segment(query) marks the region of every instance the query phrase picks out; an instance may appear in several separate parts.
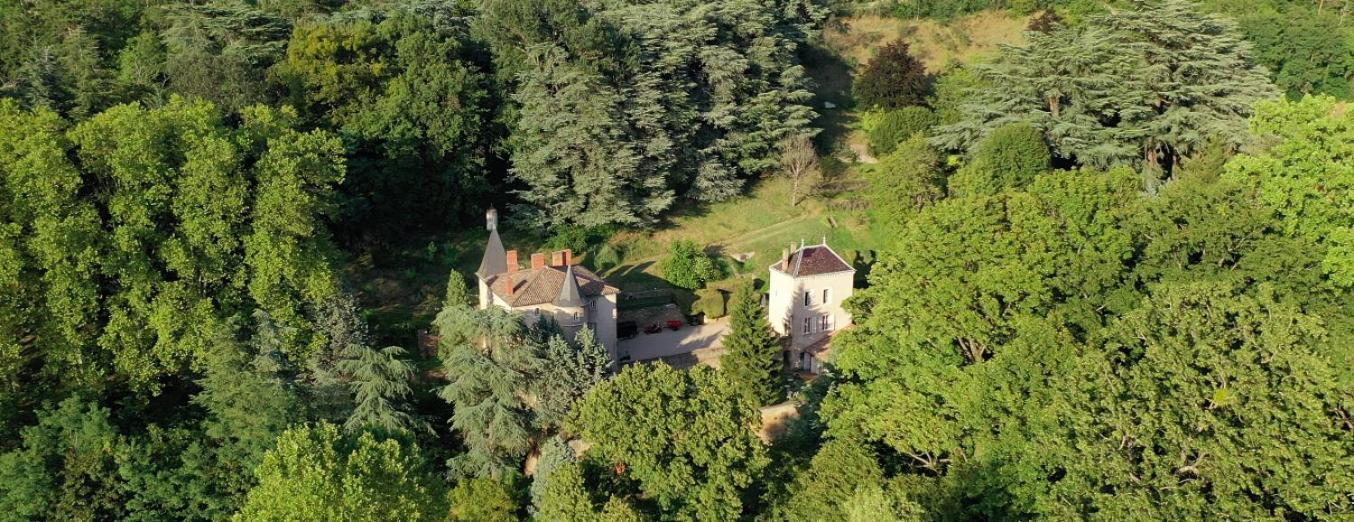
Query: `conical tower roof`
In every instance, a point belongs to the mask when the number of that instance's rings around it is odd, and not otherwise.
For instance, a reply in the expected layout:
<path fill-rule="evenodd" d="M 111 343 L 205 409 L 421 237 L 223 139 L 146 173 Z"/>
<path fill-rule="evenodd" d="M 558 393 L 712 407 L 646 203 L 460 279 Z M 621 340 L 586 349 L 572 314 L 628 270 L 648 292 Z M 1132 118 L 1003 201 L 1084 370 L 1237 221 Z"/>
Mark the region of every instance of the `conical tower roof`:
<path fill-rule="evenodd" d="M 500 238 L 496 227 L 492 227 L 480 266 L 476 273 L 481 279 L 485 279 L 492 275 L 504 273 L 507 269 L 506 251 Z"/>
<path fill-rule="evenodd" d="M 553 304 L 559 307 L 566 308 L 582 308 L 584 304 L 579 286 L 571 264 L 566 267 L 565 275 L 565 279 L 561 287 L 560 293 Z"/>

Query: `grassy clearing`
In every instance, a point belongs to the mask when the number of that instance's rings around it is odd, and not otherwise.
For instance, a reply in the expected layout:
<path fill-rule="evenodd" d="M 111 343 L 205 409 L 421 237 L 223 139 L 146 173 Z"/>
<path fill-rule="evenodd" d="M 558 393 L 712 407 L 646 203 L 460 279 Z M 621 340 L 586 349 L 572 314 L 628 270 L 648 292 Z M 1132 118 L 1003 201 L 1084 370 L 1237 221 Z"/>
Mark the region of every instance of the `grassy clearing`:
<path fill-rule="evenodd" d="M 874 55 L 876 49 L 883 44 L 902 38 L 910 45 L 913 53 L 933 72 L 939 72 L 952 63 L 969 63 L 993 52 L 1002 44 L 1018 44 L 1023 42 L 1023 33 L 1028 22 L 1027 17 L 1015 16 L 1006 11 L 988 10 L 947 22 L 928 20 L 908 20 L 876 15 L 864 15 L 847 18 L 840 26 L 826 31 L 825 40 L 830 47 L 855 66 L 867 63 Z"/>

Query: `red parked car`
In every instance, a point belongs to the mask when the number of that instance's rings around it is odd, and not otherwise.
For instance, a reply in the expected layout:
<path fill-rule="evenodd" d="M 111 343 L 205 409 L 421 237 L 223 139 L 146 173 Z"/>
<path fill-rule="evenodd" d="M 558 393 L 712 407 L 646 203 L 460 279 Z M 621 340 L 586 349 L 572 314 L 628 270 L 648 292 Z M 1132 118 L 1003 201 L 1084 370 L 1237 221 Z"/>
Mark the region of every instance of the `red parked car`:
<path fill-rule="evenodd" d="M 680 320 L 670 320 L 666 322 L 667 328 L 675 331 L 679 329 L 684 326 L 684 322 Z"/>

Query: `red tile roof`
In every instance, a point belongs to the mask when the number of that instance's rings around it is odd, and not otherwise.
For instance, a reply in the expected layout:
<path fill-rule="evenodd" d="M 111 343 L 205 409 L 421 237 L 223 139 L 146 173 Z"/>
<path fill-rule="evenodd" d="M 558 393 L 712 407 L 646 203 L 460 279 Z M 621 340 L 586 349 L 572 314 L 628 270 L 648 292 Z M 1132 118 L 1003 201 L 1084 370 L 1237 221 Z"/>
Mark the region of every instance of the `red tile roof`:
<path fill-rule="evenodd" d="M 539 269 L 519 270 L 515 272 L 495 274 L 487 278 L 491 291 L 514 308 L 551 303 L 560 295 L 565 278 L 565 267 L 547 266 Z M 620 290 L 608 284 L 598 276 L 582 266 L 574 265 L 573 270 L 577 283 L 584 297 L 619 294 Z M 513 286 L 512 295 L 508 294 L 508 284 Z"/>
<path fill-rule="evenodd" d="M 778 263 L 772 267 L 795 277 L 810 276 L 842 272 L 854 272 L 853 268 L 827 245 L 816 245 L 803 247 L 790 256 L 788 271 Z"/>

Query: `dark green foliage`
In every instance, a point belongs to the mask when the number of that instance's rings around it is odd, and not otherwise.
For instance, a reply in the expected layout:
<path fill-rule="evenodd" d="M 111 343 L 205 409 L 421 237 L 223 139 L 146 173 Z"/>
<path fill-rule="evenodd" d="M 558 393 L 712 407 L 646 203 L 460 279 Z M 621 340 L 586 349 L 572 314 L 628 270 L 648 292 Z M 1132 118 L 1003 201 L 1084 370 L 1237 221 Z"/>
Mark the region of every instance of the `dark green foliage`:
<path fill-rule="evenodd" d="M 661 262 L 660 267 L 666 280 L 674 286 L 691 290 L 702 288 L 707 282 L 719 279 L 722 275 L 720 268 L 710 256 L 693 242 L 688 240 L 677 240 L 671 244 L 668 254 Z"/>
<path fill-rule="evenodd" d="M 174 93 L 210 100 L 225 111 L 234 112 L 254 104 L 272 101 L 278 96 L 267 87 L 266 68 L 284 59 L 292 29 L 291 22 L 283 17 L 239 3 L 213 2 L 202 5 L 179 5 L 168 11 L 168 26 L 160 33 L 162 44 L 151 42 L 152 35 L 144 34 L 135 41 L 139 48 L 131 49 L 134 55 L 126 55 L 124 74 L 139 72 L 130 86 L 141 86 L 151 99 L 163 92 L 164 83 Z M 162 53 L 163 63 L 157 64 L 153 61 Z M 162 45 L 165 51 L 155 52 Z"/>
<path fill-rule="evenodd" d="M 531 387 L 530 377 L 535 375 L 543 363 L 536 339 L 517 316 L 496 307 L 480 310 L 464 306 L 449 306 L 439 313 L 435 323 L 441 338 L 440 354 L 448 383 L 440 392 L 440 396 L 455 408 L 449 423 L 464 440 L 467 450 L 447 463 L 451 473 L 458 477 L 488 477 L 499 479 L 513 474 L 531 446 L 532 412 L 525 399 Z"/>
<path fill-rule="evenodd" d="M 871 151 L 878 155 L 887 155 L 897 148 L 898 144 L 909 139 L 917 134 L 926 135 L 938 122 L 935 113 L 924 107 L 913 106 L 885 112 L 878 119 L 868 133 Z"/>
<path fill-rule="evenodd" d="M 420 228 L 438 229 L 460 218 L 481 213 L 490 182 L 485 172 L 487 149 L 495 135 L 487 123 L 492 101 L 479 50 L 468 37 L 466 12 L 450 3 L 430 2 L 392 6 L 386 10 L 361 10 L 348 15 L 308 20 L 297 26 L 286 49 L 286 58 L 276 74 L 292 88 L 291 98 L 307 116 L 343 132 L 351 153 L 349 182 L 345 184 L 347 233 L 361 240 L 379 243 Z"/>
<path fill-rule="evenodd" d="M 338 369 L 347 379 L 354 396 L 355 407 L 343 427 L 351 432 L 372 429 L 385 433 L 413 433 L 427 430 L 427 426 L 410 414 L 406 403 L 412 394 L 410 382 L 414 375 L 413 364 L 401 359 L 405 350 L 394 346 L 379 350 L 364 346 L 353 344 L 342 352 L 343 360 L 338 363 Z"/>
<path fill-rule="evenodd" d="M 46 518 L 71 520 L 118 519 L 125 516 L 125 493 L 119 490 L 120 479 L 114 453 L 118 442 L 115 428 L 111 425 L 108 409 L 73 398 L 63 401 L 58 407 L 39 413 L 39 424 L 23 429 L 21 449 L 0 455 L 0 508 L 7 519 L 18 520 Z"/>
<path fill-rule="evenodd" d="M 607 2 L 584 5 L 553 0 L 536 0 L 525 2 L 491 2 L 484 19 L 501 73 L 508 73 L 518 111 L 513 115 L 512 176 L 528 186 L 521 194 L 538 220 L 556 224 L 650 224 L 681 197 L 705 201 L 724 200 L 739 193 L 746 178 L 775 168 L 775 145 L 785 137 L 804 133 L 815 115 L 808 104 L 807 80 L 795 52 L 827 12 L 813 2 L 795 2 L 794 8 L 749 0 L 711 4 L 692 0 L 668 0 L 647 3 Z"/>
<path fill-rule="evenodd" d="M 595 271 L 599 272 L 608 270 L 619 266 L 621 262 L 621 254 L 618 248 L 608 243 L 604 243 L 596 248 L 589 259 Z"/>
<path fill-rule="evenodd" d="M 783 348 L 780 340 L 771 330 L 761 303 L 762 294 L 749 283 L 741 284 L 734 292 L 730 304 L 730 320 L 729 331 L 723 338 L 725 353 L 720 360 L 721 371 L 733 387 L 758 406 L 774 404 L 784 399 L 785 386 L 781 353 Z"/>
<path fill-rule="evenodd" d="M 910 54 L 908 43 L 898 40 L 883 46 L 870 62 L 854 81 L 853 88 L 856 99 L 865 108 L 893 109 L 922 104 L 930 91 L 933 79 L 926 71 L 924 65 Z"/>
<path fill-rule="evenodd" d="M 975 145 L 971 151 L 971 159 L 949 179 L 948 188 L 951 195 L 991 195 L 1009 188 L 1021 188 L 1032 182 L 1036 176 L 1050 169 L 1051 156 L 1042 132 L 1032 126 L 1024 124 L 1013 124 L 994 130 Z"/>
<path fill-rule="evenodd" d="M 1221 141 L 1235 148 L 1247 139 L 1245 122 L 1256 102 L 1278 94 L 1244 40 L 1239 39 L 1228 20 L 1201 13 L 1193 5 L 1181 0 L 1165 0 L 1093 17 L 1086 25 L 1045 34 L 1030 33 L 1028 45 L 1005 49 L 996 62 L 975 68 L 988 84 L 964 105 L 964 120 L 937 128 L 935 145 L 965 151 L 996 129 L 1012 123 L 1027 123 L 1041 130 L 1056 156 L 1095 169 L 1127 164 L 1143 170 L 1145 188 L 1155 190 L 1173 167 L 1211 142 Z"/>
<path fill-rule="evenodd" d="M 1268 10 L 1245 14 L 1238 18 L 1242 32 L 1255 45 L 1257 60 L 1269 69 L 1277 86 L 1295 100 L 1305 94 L 1325 94 L 1347 99 L 1351 97 L 1351 80 L 1354 76 L 1354 49 L 1351 45 L 1348 30 L 1341 21 L 1330 15 L 1322 15 L 1306 6 L 1295 5 L 1280 12 Z"/>
<path fill-rule="evenodd" d="M 574 341 L 569 341 L 558 335 L 550 337 L 546 345 L 542 367 L 536 380 L 538 403 L 536 410 L 536 423 L 544 429 L 553 429 L 558 427 L 575 403 L 589 390 L 604 380 L 611 370 L 613 363 L 605 347 L 596 339 L 592 330 L 585 327 L 577 333 Z"/>

